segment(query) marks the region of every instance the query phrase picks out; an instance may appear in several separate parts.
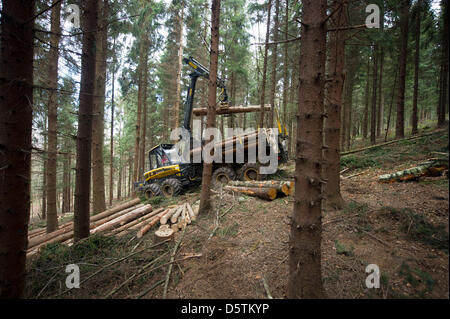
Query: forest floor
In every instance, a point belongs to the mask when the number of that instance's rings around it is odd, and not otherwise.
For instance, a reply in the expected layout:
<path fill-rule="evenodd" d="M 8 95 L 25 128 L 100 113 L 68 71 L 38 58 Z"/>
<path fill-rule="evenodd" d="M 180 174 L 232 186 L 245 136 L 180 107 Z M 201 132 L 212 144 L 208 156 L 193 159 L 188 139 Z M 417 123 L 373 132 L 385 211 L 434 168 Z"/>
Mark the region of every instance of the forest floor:
<path fill-rule="evenodd" d="M 440 134 L 394 144 L 343 157 L 341 163 L 346 169 L 341 184 L 341 191 L 346 204 L 344 209 L 337 211 L 325 211 L 323 219 L 322 272 L 324 287 L 328 298 L 449 298 L 449 181 L 447 177 L 422 178 L 417 182 L 382 184 L 377 182 L 377 176 L 411 167 L 433 156 L 432 151 L 448 152 L 448 130 Z M 200 216 L 196 222 L 187 227 L 177 259 L 201 253 L 201 257 L 185 259 L 175 264 L 167 296 L 171 298 L 268 298 L 262 282 L 266 281 L 273 298 L 286 298 L 288 274 L 288 244 L 290 228 L 288 224 L 293 205 L 293 197 L 279 198 L 270 202 L 249 197 L 219 193 L 214 195 L 214 208 L 209 215 Z M 142 242 L 133 241 L 133 234 L 121 239 L 95 236 L 77 248 L 52 245 L 30 261 L 28 275 L 29 297 L 51 298 L 64 291 L 64 274 L 55 275 L 64 263 L 79 262 L 83 272 L 91 274 L 102 265 L 130 253 L 147 247 L 152 253 L 139 254 L 116 267 L 110 267 L 97 274 L 81 288 L 57 297 L 80 298 L 101 298 L 139 270 L 147 262 L 172 249 L 173 244 L 151 248 L 153 235 L 149 232 Z M 134 298 L 147 288 L 159 284 L 142 297 L 147 298 L 161 298 L 167 265 L 163 263 L 150 274 L 142 275 L 115 294 L 116 298 Z M 381 289 L 369 289 L 365 287 L 366 267 L 369 263 L 378 265 L 381 273 Z M 290 162 L 283 166 L 274 178 L 285 179 L 293 174 L 295 164 Z M 178 201 L 196 200 L 199 189 L 187 191 Z M 211 237 L 218 216 L 219 226 Z"/>

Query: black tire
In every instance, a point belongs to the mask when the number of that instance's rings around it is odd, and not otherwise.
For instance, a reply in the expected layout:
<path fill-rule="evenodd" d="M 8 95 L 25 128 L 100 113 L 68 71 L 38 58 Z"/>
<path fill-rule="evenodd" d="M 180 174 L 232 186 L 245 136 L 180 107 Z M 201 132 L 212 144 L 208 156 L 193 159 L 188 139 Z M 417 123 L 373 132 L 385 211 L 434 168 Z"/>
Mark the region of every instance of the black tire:
<path fill-rule="evenodd" d="M 176 196 L 180 194 L 182 190 L 182 186 L 181 182 L 177 179 L 173 178 L 168 178 L 161 183 L 161 190 L 163 195 L 167 197 Z"/>
<path fill-rule="evenodd" d="M 238 176 L 240 180 L 244 181 L 248 181 L 265 180 L 267 176 L 259 173 L 259 165 L 256 163 L 245 163 L 238 171 Z"/>
<path fill-rule="evenodd" d="M 229 167 L 225 166 L 224 166 L 215 170 L 212 175 L 212 180 L 213 186 L 217 188 L 224 184 L 226 184 L 231 180 L 235 180 L 236 176 L 236 175 L 233 169 Z"/>
<path fill-rule="evenodd" d="M 152 198 L 156 196 L 161 196 L 161 188 L 159 184 L 154 183 L 149 185 L 148 185 L 144 192 L 146 199 L 148 199 Z"/>

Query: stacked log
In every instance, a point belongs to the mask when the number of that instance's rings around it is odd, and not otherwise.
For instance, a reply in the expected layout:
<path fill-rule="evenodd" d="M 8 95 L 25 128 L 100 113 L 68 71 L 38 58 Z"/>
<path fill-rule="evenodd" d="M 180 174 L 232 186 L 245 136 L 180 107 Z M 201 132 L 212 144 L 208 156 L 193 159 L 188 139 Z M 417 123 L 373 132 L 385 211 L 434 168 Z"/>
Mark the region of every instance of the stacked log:
<path fill-rule="evenodd" d="M 141 201 L 138 199 L 133 200 L 109 209 L 99 214 L 92 216 L 91 219 L 90 229 L 95 229 L 103 225 L 109 223 L 111 226 L 113 220 L 118 221 L 118 223 L 114 223 L 113 227 L 119 224 L 123 224 L 128 222 L 135 218 L 139 217 L 142 212 L 142 205 L 137 205 Z M 68 222 L 60 225 L 59 229 L 51 233 L 47 234 L 40 232 L 34 232 L 29 240 L 27 256 L 31 255 L 37 252 L 41 247 L 50 243 L 62 242 L 67 243 L 73 241 L 73 222 Z M 151 211 L 147 206 L 144 213 Z M 128 215 L 122 219 L 124 215 Z M 133 211 L 138 211 L 132 214 Z"/>
<path fill-rule="evenodd" d="M 291 181 L 283 181 L 269 180 L 267 181 L 230 181 L 229 185 L 234 186 L 242 187 L 263 188 L 275 188 L 277 191 L 277 193 L 281 193 L 287 196 L 291 195 L 293 190 L 293 185 L 295 184 Z"/>
<path fill-rule="evenodd" d="M 267 181 L 230 181 L 230 183 L 224 187 L 225 191 L 240 193 L 259 198 L 267 200 L 272 200 L 276 199 L 278 194 L 282 194 L 286 196 L 293 194 L 294 187 L 294 183 L 290 181 L 280 181 L 271 180 Z"/>

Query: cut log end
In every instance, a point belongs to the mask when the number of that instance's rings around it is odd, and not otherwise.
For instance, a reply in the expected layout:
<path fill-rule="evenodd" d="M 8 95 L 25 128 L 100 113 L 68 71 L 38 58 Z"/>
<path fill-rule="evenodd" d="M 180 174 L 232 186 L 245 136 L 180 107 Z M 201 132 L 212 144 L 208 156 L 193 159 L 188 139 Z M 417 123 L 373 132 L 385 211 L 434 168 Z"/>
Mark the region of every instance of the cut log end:
<path fill-rule="evenodd" d="M 158 243 L 161 242 L 168 240 L 173 240 L 174 236 L 174 230 L 172 229 L 167 225 L 161 225 L 159 229 L 154 233 L 154 243 Z"/>

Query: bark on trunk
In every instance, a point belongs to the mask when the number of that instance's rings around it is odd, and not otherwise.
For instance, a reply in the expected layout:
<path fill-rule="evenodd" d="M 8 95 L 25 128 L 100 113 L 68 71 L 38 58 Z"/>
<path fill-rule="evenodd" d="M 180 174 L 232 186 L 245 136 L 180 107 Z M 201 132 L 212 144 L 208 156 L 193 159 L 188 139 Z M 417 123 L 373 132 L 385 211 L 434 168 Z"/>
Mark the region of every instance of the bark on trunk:
<path fill-rule="evenodd" d="M 409 12 L 410 0 L 401 0 L 400 25 L 400 46 L 399 63 L 398 61 L 399 69 L 399 84 L 397 109 L 396 128 L 396 138 L 400 138 L 404 137 L 404 116 L 405 96 L 406 74 L 407 53 L 408 37 L 408 26 Z"/>
<path fill-rule="evenodd" d="M 24 292 L 26 271 L 25 266 L 29 216 L 30 212 L 30 182 L 33 91 L 33 34 L 35 1 L 2 0 L 0 54 L 0 188 L 0 299 L 13 298 L 21 298 Z"/>
<path fill-rule="evenodd" d="M 183 35 L 183 22 L 184 24 L 183 15 L 184 11 L 183 2 L 181 2 L 177 19 L 178 19 L 178 23 L 177 30 L 178 36 L 177 40 L 178 46 L 178 51 L 176 83 L 175 102 L 174 109 L 175 107 L 175 114 L 173 130 L 177 128 L 179 124 L 180 112 L 181 88 L 181 77 L 182 63 L 183 47 L 182 43 Z"/>
<path fill-rule="evenodd" d="M 363 117 L 363 125 L 362 130 L 363 138 L 366 139 L 368 135 L 368 123 L 369 105 L 370 85 L 370 60 L 368 60 L 367 67 L 367 75 L 365 93 L 365 105 Z"/>
<path fill-rule="evenodd" d="M 326 16 L 327 4 L 326 0 L 303 1 L 301 34 L 300 75 L 299 104 L 298 109 L 295 178 L 294 208 L 291 223 L 291 231 L 289 249 L 289 273 L 288 298 L 320 298 L 324 296 L 321 272 L 321 254 L 322 218 L 321 213 L 322 203 L 321 186 L 323 127 L 325 67 L 326 49 L 326 26 L 323 22 Z"/>
<path fill-rule="evenodd" d="M 96 59 L 95 80 L 93 110 L 92 125 L 92 176 L 93 214 L 96 214 L 106 209 L 105 196 L 105 188 L 104 165 L 103 155 L 104 135 L 104 115 L 105 97 L 106 75 L 107 41 L 107 29 L 106 25 L 108 17 L 106 12 L 108 5 L 107 0 L 98 0 L 98 18 L 97 27 L 98 29 L 96 43 Z"/>
<path fill-rule="evenodd" d="M 135 130 L 135 139 L 134 154 L 133 177 L 133 182 L 138 181 L 139 177 L 139 159 L 140 151 L 139 153 L 140 145 L 141 118 L 142 116 L 142 104 L 143 82 L 143 77 L 144 61 L 147 61 L 147 57 L 144 56 L 145 48 L 145 40 L 143 35 L 140 42 L 139 56 L 138 79 L 138 86 L 137 109 L 137 116 Z"/>
<path fill-rule="evenodd" d="M 60 37 L 58 34 L 61 33 L 60 22 L 61 3 L 57 3 L 52 9 L 51 16 L 51 29 L 50 42 L 51 46 L 48 55 L 48 65 L 47 86 L 50 88 L 48 92 L 49 96 L 48 103 L 48 131 L 47 186 L 47 232 L 51 232 L 58 228 L 57 209 L 56 205 L 57 203 L 56 195 L 57 173 L 57 120 L 58 98 L 57 82 L 58 78 L 58 62 L 59 54 L 58 50 Z"/>
<path fill-rule="evenodd" d="M 381 136 L 381 132 L 383 127 L 384 111 L 384 104 L 383 83 L 384 59 L 384 48 L 380 46 L 379 61 L 379 66 L 380 64 L 379 71 L 378 92 L 378 99 L 377 120 L 377 129 L 376 136 L 379 137 Z"/>
<path fill-rule="evenodd" d="M 449 24 L 448 0 L 442 0 L 441 3 L 442 18 L 443 26 L 442 35 L 441 68 L 441 76 L 439 96 L 438 117 L 438 127 L 444 126 L 445 124 L 446 113 L 448 109 L 448 81 L 449 61 L 448 63 L 449 55 L 449 47 L 448 43 L 449 33 Z"/>
<path fill-rule="evenodd" d="M 278 45 L 277 46 L 278 39 L 279 17 L 279 7 L 280 5 L 279 0 L 276 0 L 275 3 L 274 29 L 273 32 L 273 40 L 274 44 L 272 44 L 272 67 L 271 90 L 271 103 L 272 107 L 269 116 L 269 122 L 268 127 L 274 127 L 274 119 L 275 97 L 276 91 L 277 75 L 277 71 L 278 67 L 277 63 L 277 59 L 278 51 L 277 53 Z"/>
<path fill-rule="evenodd" d="M 287 95 L 289 83 L 288 82 L 288 48 L 289 44 L 287 42 L 288 38 L 289 22 L 289 0 L 286 0 L 285 12 L 284 31 L 285 35 L 284 39 L 286 42 L 284 45 L 284 50 L 283 83 L 283 119 L 282 123 L 286 128 L 288 124 L 286 123 L 287 114 Z"/>
<path fill-rule="evenodd" d="M 145 47 L 146 49 L 144 55 L 145 55 L 145 59 L 143 71 L 143 76 L 142 109 L 142 125 L 140 143 L 140 158 L 139 162 L 140 168 L 139 167 L 140 176 L 143 176 L 145 169 L 146 157 L 145 153 L 147 124 L 147 95 L 148 73 L 148 61 L 147 57 L 148 55 L 149 41 L 147 37 Z"/>
<path fill-rule="evenodd" d="M 345 53 L 344 38 L 345 40 L 345 31 L 336 31 L 331 33 L 329 42 L 328 55 L 329 53 L 328 64 L 329 71 L 327 78 L 330 79 L 326 91 L 327 97 L 325 105 L 325 110 L 327 117 L 325 120 L 325 145 L 329 148 L 325 148 L 323 153 L 324 159 L 324 171 L 323 169 L 324 178 L 327 182 L 323 188 L 325 200 L 328 207 L 338 209 L 343 206 L 343 200 L 340 191 L 340 124 L 344 82 L 345 77 L 344 73 Z M 340 1 L 336 0 L 333 3 L 333 9 L 340 7 L 336 13 L 331 18 L 332 25 L 341 28 L 347 26 L 347 16 L 346 5 L 341 5 Z"/>
<path fill-rule="evenodd" d="M 115 37 L 113 43 L 113 61 L 112 70 L 111 105 L 111 112 L 110 135 L 110 170 L 109 174 L 110 178 L 109 183 L 109 205 L 112 206 L 113 194 L 113 187 L 114 183 L 113 182 L 114 178 L 113 174 L 114 164 L 114 118 L 115 106 L 114 102 L 115 80 Z M 120 198 L 121 173 L 119 175 L 118 188 L 118 198 Z M 120 134 L 119 137 L 120 140 Z"/>
<path fill-rule="evenodd" d="M 90 202 L 91 153 L 92 133 L 92 118 L 93 108 L 94 86 L 96 63 L 96 32 L 93 32 L 97 27 L 98 8 L 96 0 L 90 0 L 83 3 L 84 4 L 81 27 L 83 31 L 81 69 L 81 83 L 79 101 L 80 99 L 78 119 L 77 150 L 76 178 L 74 212 L 74 241 L 76 242 L 89 236 Z"/>
<path fill-rule="evenodd" d="M 418 110 L 417 106 L 418 100 L 418 88 L 419 72 L 420 50 L 420 36 L 421 14 L 421 0 L 418 0 L 416 4 L 417 8 L 416 28 L 415 33 L 415 59 L 414 63 L 415 65 L 413 97 L 412 125 L 412 135 L 418 134 Z"/>
<path fill-rule="evenodd" d="M 206 126 L 207 128 L 211 128 L 215 127 L 216 103 L 217 76 L 218 66 L 219 27 L 220 21 L 220 0 L 213 0 L 211 8 L 212 13 L 211 18 L 212 22 L 211 27 L 210 63 L 210 72 L 208 84 L 208 108 Z M 212 163 L 208 163 L 204 162 L 202 176 L 202 184 L 200 202 L 200 212 L 205 213 L 209 211 L 211 207 L 210 196 L 212 169 Z M 207 143 L 211 142 L 212 138 L 211 136 L 206 136 L 207 140 Z"/>
<path fill-rule="evenodd" d="M 262 107 L 265 103 L 265 91 L 266 85 L 267 69 L 268 47 L 270 32 L 270 24 L 271 14 L 272 0 L 268 0 L 267 26 L 265 44 L 264 53 L 263 72 L 263 76 L 261 89 L 260 104 Z M 266 125 L 264 125 L 265 110 L 263 108 L 260 114 L 259 124 L 259 127 L 262 128 Z"/>
<path fill-rule="evenodd" d="M 42 213 L 41 218 L 42 220 L 46 220 L 46 210 L 47 206 L 46 202 L 47 196 L 47 151 L 47 134 L 44 133 L 44 142 L 43 151 L 44 149 L 43 158 L 43 183 L 42 188 L 43 186 L 42 193 Z M 43 132 L 47 132 L 47 117 L 45 117 L 44 120 L 44 125 Z"/>
<path fill-rule="evenodd" d="M 378 45 L 374 45 L 373 50 L 373 79 L 372 83 L 373 87 L 372 86 L 371 111 L 371 116 L 370 137 L 370 141 L 372 145 L 376 143 L 376 134 L 377 112 L 376 108 L 377 104 L 377 100 L 378 70 Z"/>

